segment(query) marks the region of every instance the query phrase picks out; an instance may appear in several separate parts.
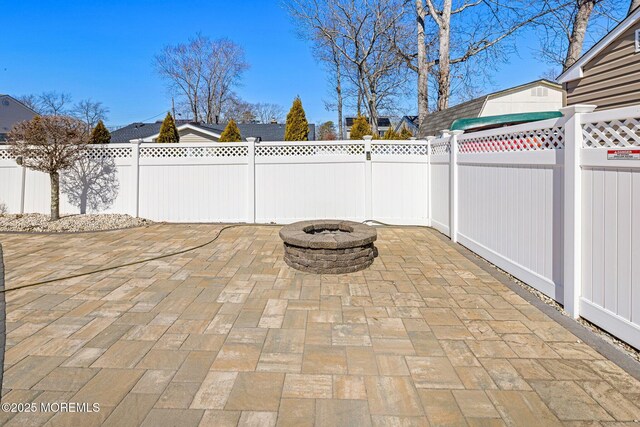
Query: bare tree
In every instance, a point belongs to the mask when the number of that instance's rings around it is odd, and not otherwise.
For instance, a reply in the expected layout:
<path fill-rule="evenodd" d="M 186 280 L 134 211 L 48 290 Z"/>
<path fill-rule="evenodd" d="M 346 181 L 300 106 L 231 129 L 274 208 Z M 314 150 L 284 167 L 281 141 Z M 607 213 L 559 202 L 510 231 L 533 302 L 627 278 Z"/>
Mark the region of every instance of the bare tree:
<path fill-rule="evenodd" d="M 242 100 L 237 95 L 233 94 L 224 102 L 222 113 L 222 122 L 228 122 L 233 119 L 237 123 L 255 123 L 256 117 L 254 110 L 254 105 Z"/>
<path fill-rule="evenodd" d="M 256 119 L 262 123 L 270 123 L 274 121 L 277 123 L 283 121 L 285 116 L 284 108 L 278 104 L 268 103 L 256 103 L 252 105 L 252 109 Z"/>
<path fill-rule="evenodd" d="M 437 63 L 427 65 L 436 67 L 437 95 L 437 111 L 448 108 L 451 95 L 452 75 L 452 67 L 469 61 L 481 54 L 501 55 L 497 49 L 503 41 L 521 29 L 535 22 L 551 12 L 548 1 L 514 0 L 505 3 L 498 0 L 466 0 L 453 4 L 453 0 L 424 0 L 425 3 L 418 1 L 417 6 L 423 5 L 424 9 L 437 29 L 438 52 Z"/>
<path fill-rule="evenodd" d="M 17 161 L 27 168 L 47 173 L 50 177 L 51 189 L 51 220 L 59 220 L 60 171 L 72 167 L 82 156 L 89 141 L 89 136 L 86 130 L 86 126 L 83 122 L 76 119 L 64 116 L 37 116 L 31 120 L 19 123 L 10 131 L 8 136 L 9 152 Z"/>
<path fill-rule="evenodd" d="M 547 0 L 551 6 L 549 15 L 536 24 L 541 30 L 541 53 L 547 62 L 564 71 L 573 65 L 580 57 L 587 46 L 602 37 L 615 24 L 624 17 L 627 10 L 623 4 L 616 0 Z M 632 11 L 634 1 L 640 4 L 640 0 L 632 0 L 628 13 Z M 557 70 L 553 70 L 553 74 L 558 74 Z"/>
<path fill-rule="evenodd" d="M 39 97 L 33 94 L 29 94 L 27 95 L 23 95 L 16 98 L 17 100 L 37 113 L 40 113 L 40 106 Z"/>
<path fill-rule="evenodd" d="M 106 120 L 109 109 L 103 106 L 102 102 L 101 102 L 88 99 L 77 102 L 71 111 L 71 115 L 83 121 L 86 125 L 88 130 L 93 129 L 100 120 Z"/>
<path fill-rule="evenodd" d="M 72 100 L 71 95 L 67 93 L 63 93 L 55 91 L 50 91 L 46 92 L 43 92 L 38 98 L 40 108 L 38 112 L 43 115 L 59 116 L 67 114 L 69 111 Z"/>
<path fill-rule="evenodd" d="M 232 96 L 233 87 L 237 85 L 243 73 L 248 67 L 244 57 L 244 52 L 242 48 L 228 39 L 222 39 L 212 40 L 200 34 L 186 43 L 167 47 L 154 59 L 159 72 L 169 83 L 172 90 L 185 97 L 195 121 L 203 121 L 210 124 L 219 122 L 225 102 Z"/>
<path fill-rule="evenodd" d="M 408 80 L 406 70 L 402 65 L 403 61 L 390 46 L 386 35 L 405 16 L 404 0 L 288 0 L 289 12 L 299 22 L 309 38 L 321 40 L 321 43 L 334 48 L 348 66 L 340 76 L 347 76 L 355 87 L 359 106 L 364 101 L 371 123 L 372 131 L 377 132 L 377 121 L 380 111 L 391 106 L 391 100 L 400 93 Z"/>

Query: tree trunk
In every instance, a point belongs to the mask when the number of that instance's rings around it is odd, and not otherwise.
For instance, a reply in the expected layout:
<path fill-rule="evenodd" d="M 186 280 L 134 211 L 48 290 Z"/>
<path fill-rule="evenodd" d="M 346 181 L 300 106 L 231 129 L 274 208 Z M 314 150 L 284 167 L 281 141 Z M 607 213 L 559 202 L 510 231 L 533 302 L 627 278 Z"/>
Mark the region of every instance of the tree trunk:
<path fill-rule="evenodd" d="M 438 93 L 437 110 L 440 111 L 448 108 L 450 93 L 450 11 L 444 10 L 442 16 L 442 21 L 439 30 L 439 55 L 438 78 Z"/>
<path fill-rule="evenodd" d="M 566 57 L 563 66 L 563 71 L 567 70 L 570 67 L 578 60 L 581 55 L 589 19 L 597 0 L 580 0 L 575 18 L 573 23 L 572 32 L 569 40 L 569 44 Z"/>
<path fill-rule="evenodd" d="M 419 128 L 418 137 L 426 137 L 426 125 L 428 118 L 428 73 L 426 49 L 425 39 L 424 18 L 425 17 L 423 5 L 423 0 L 416 0 L 417 24 L 417 32 L 418 54 L 417 58 L 418 76 L 418 124 Z"/>
<path fill-rule="evenodd" d="M 630 14 L 636 9 L 639 7 L 640 7 L 640 0 L 631 0 L 630 6 L 629 9 L 628 14 Z"/>
<path fill-rule="evenodd" d="M 59 220 L 60 217 L 59 212 L 59 172 L 50 172 L 51 196 L 51 213 L 50 220 L 52 221 Z"/>
<path fill-rule="evenodd" d="M 342 96 L 341 75 L 340 59 L 338 55 L 339 55 L 335 48 L 333 48 L 333 59 L 335 64 L 336 70 L 336 93 L 337 103 L 338 125 L 338 140 L 342 140 L 345 139 L 343 125 L 343 100 Z"/>

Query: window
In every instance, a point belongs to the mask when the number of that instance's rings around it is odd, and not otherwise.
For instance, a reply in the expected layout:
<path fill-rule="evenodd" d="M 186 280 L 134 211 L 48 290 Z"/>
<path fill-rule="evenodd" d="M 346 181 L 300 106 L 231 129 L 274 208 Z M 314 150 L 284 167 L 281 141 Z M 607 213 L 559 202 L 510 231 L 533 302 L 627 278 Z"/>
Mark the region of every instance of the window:
<path fill-rule="evenodd" d="M 531 89 L 531 95 L 535 97 L 544 97 L 548 96 L 548 87 L 539 86 Z"/>

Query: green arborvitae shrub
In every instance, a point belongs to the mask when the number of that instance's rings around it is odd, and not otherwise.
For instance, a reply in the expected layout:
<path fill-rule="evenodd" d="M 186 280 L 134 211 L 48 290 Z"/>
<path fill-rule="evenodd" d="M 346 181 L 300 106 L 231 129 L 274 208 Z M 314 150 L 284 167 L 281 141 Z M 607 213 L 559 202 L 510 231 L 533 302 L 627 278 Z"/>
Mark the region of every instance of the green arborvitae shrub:
<path fill-rule="evenodd" d="M 403 140 L 407 140 L 414 136 L 413 135 L 406 127 L 403 127 L 400 133 L 399 134 L 399 138 L 397 139 Z"/>
<path fill-rule="evenodd" d="M 399 138 L 399 136 L 391 126 L 385 133 L 383 137 L 384 140 L 398 140 Z"/>
<path fill-rule="evenodd" d="M 173 118 L 169 112 L 164 120 L 161 126 L 159 135 L 156 142 L 161 143 L 178 143 L 180 138 Z"/>
<path fill-rule="evenodd" d="M 293 102 L 293 104 L 288 114 L 287 114 L 285 130 L 285 141 L 308 141 L 309 127 L 300 97 L 296 97 Z"/>
<path fill-rule="evenodd" d="M 350 133 L 350 140 L 362 140 L 364 135 L 372 135 L 372 131 L 370 126 L 367 120 L 364 116 L 358 115 L 354 121 Z"/>
<path fill-rule="evenodd" d="M 233 119 L 230 119 L 222 133 L 219 139 L 219 142 L 241 142 L 241 134 L 239 129 L 236 123 Z"/>
<path fill-rule="evenodd" d="M 92 132 L 90 140 L 90 144 L 106 144 L 110 143 L 111 139 L 111 134 L 105 126 L 102 120 L 100 120 L 95 127 Z"/>

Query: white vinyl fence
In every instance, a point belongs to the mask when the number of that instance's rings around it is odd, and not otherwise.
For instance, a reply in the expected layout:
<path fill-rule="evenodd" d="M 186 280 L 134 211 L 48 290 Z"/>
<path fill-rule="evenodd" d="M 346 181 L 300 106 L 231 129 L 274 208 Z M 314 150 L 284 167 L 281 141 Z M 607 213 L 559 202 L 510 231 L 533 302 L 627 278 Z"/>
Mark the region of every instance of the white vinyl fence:
<path fill-rule="evenodd" d="M 177 144 L 134 143 L 92 147 L 79 166 L 62 174 L 62 212 L 71 213 L 82 211 L 126 213 L 159 221 L 284 223 L 313 218 L 339 218 L 359 221 L 375 220 L 391 224 L 429 225 L 564 305 L 569 314 L 585 318 L 640 349 L 640 106 L 597 112 L 593 106 L 574 106 L 565 108 L 561 118 L 472 133 L 445 132 L 443 137 L 419 141 L 370 141 L 289 142 L 210 144 L 183 143 Z M 20 168 L 0 146 L 0 200 L 13 212 L 48 212 L 49 200 L 48 176 Z"/>

